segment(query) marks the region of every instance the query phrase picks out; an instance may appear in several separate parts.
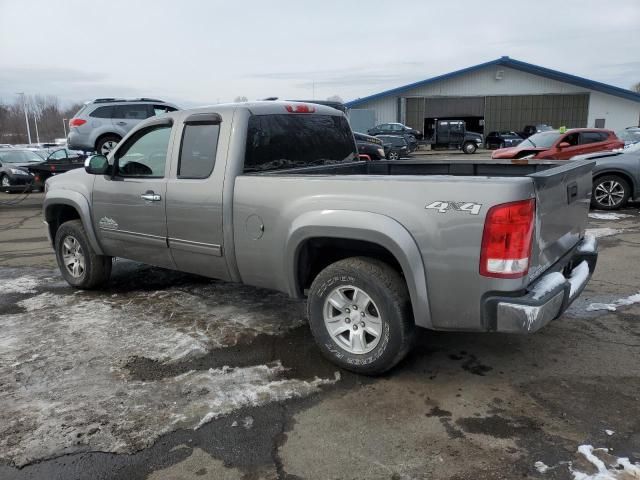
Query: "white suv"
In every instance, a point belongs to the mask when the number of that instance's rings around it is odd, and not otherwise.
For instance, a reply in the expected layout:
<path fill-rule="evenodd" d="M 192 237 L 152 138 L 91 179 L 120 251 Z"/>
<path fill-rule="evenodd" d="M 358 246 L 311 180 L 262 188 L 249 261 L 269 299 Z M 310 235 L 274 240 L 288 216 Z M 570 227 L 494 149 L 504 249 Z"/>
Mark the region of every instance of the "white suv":
<path fill-rule="evenodd" d="M 144 98 L 131 99 L 101 98 L 86 103 L 74 116 L 69 122 L 69 132 L 67 140 L 68 147 L 75 150 L 92 151 L 107 155 L 117 144 L 133 127 L 146 118 L 178 110 L 177 106 L 156 99 Z"/>

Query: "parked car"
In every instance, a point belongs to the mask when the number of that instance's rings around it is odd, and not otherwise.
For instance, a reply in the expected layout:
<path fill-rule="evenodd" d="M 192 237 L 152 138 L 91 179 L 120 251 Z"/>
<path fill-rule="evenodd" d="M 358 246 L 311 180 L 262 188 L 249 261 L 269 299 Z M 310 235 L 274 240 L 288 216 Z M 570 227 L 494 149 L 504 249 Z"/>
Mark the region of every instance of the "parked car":
<path fill-rule="evenodd" d="M 481 134 L 468 131 L 464 120 L 448 119 L 436 119 L 427 124 L 424 142 L 430 145 L 432 150 L 441 149 L 456 149 L 461 150 L 467 154 L 473 154 L 479 148 L 483 147 L 483 138 Z"/>
<path fill-rule="evenodd" d="M 101 98 L 86 103 L 69 121 L 69 132 L 67 140 L 67 144 L 70 149 L 81 150 L 90 152 L 95 151 L 105 155 L 134 127 L 144 119 L 178 110 L 176 106 L 160 100 L 145 98 L 141 98 L 129 100 L 110 98 Z"/>
<path fill-rule="evenodd" d="M 32 151 L 27 149 L 7 148 L 2 148 L 0 151 L 0 190 L 6 192 L 30 190 L 30 186 L 33 182 L 35 176 L 29 171 L 29 167 L 43 162 L 42 158 Z"/>
<path fill-rule="evenodd" d="M 383 146 L 383 142 L 380 138 L 356 132 L 354 132 L 354 136 L 359 154 L 366 155 L 372 160 L 381 160 L 386 158 L 386 154 Z"/>
<path fill-rule="evenodd" d="M 517 146 L 524 139 L 518 133 L 511 131 L 495 131 L 489 133 L 486 137 L 485 141 L 485 145 L 487 149 L 501 148 Z"/>
<path fill-rule="evenodd" d="M 591 201 L 591 206 L 598 209 L 609 210 L 616 210 L 622 208 L 630 201 L 640 201 L 640 142 L 621 151 L 608 151 L 576 156 L 571 160 L 595 160 L 596 164 L 593 171 L 593 179 Z"/>
<path fill-rule="evenodd" d="M 547 131 L 535 134 L 524 140 L 517 146 L 495 150 L 492 154 L 492 159 L 548 159 L 567 160 L 576 155 L 620 148 L 624 147 L 624 142 L 617 138 L 613 131 L 602 129 L 593 129 L 579 128 L 581 129 L 557 130 Z"/>
<path fill-rule="evenodd" d="M 417 327 L 451 331 L 532 333 L 561 315 L 583 290 L 596 266 L 597 239 L 585 235 L 593 161 L 509 163 L 437 159 L 400 162 L 357 160 L 356 144 L 345 115 L 333 108 L 283 101 L 219 105 L 174 113 L 140 122 L 109 154 L 90 157 L 87 166 L 49 179 L 42 209 L 62 277 L 75 288 L 99 288 L 109 280 L 114 257 L 285 292 L 296 298 L 308 298 L 307 309 L 310 328 L 322 353 L 339 366 L 363 374 L 379 374 L 396 365 L 410 350 Z"/>
<path fill-rule="evenodd" d="M 422 135 L 420 131 L 404 125 L 400 123 L 385 123 L 376 126 L 368 130 L 368 134 L 376 136 L 379 135 L 413 135 L 417 139 L 421 139 Z"/>
<path fill-rule="evenodd" d="M 28 167 L 29 171 L 34 174 L 33 185 L 34 188 L 42 188 L 47 179 L 52 176 L 61 174 L 74 169 L 84 167 L 84 162 L 87 156 L 83 152 L 79 151 L 70 150 L 66 148 L 59 148 L 46 156 L 43 162 Z"/>
<path fill-rule="evenodd" d="M 391 160 L 397 160 L 408 155 L 410 152 L 410 148 L 409 144 L 404 136 L 396 135 L 377 135 L 382 140 L 386 159 Z"/>
<path fill-rule="evenodd" d="M 640 142 L 640 129 L 634 129 L 626 128 L 628 129 L 621 130 L 616 132 L 616 136 L 622 141 L 624 142 L 624 146 L 625 148 L 636 143 Z"/>
<path fill-rule="evenodd" d="M 521 131 L 519 135 L 523 138 L 527 138 L 534 134 L 553 130 L 552 126 L 545 124 L 537 124 L 535 125 L 525 125 L 522 132 Z"/>

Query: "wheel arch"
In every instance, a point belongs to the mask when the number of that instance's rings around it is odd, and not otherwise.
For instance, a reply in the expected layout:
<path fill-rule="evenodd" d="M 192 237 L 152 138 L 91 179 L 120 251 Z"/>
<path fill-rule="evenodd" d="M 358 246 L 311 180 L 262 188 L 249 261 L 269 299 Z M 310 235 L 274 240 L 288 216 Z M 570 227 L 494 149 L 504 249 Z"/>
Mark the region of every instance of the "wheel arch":
<path fill-rule="evenodd" d="M 103 251 L 95 234 L 91 220 L 91 214 L 88 201 L 80 193 L 67 191 L 64 197 L 50 198 L 46 198 L 43 207 L 44 218 L 48 228 L 48 237 L 53 246 L 56 233 L 61 224 L 70 220 L 79 219 L 82 223 L 92 248 L 99 255 L 103 255 Z"/>
<path fill-rule="evenodd" d="M 405 279 L 411 300 L 414 318 L 417 325 L 428 328 L 432 326 L 426 281 L 426 273 L 420 251 L 414 239 L 406 229 L 395 220 L 383 215 L 369 212 L 338 210 L 308 212 L 297 218 L 292 224 L 285 246 L 285 256 L 287 281 L 290 295 L 297 298 L 304 297 L 304 292 L 317 273 L 330 264 L 343 258 L 354 256 L 368 256 L 381 259 L 400 271 Z"/>

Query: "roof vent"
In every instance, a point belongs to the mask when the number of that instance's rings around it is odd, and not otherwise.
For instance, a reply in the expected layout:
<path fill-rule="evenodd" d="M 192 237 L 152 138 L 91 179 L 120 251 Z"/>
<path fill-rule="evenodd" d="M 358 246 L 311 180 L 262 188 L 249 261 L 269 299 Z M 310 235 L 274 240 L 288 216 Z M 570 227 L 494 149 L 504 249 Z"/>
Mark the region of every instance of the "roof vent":
<path fill-rule="evenodd" d="M 495 79 L 498 80 L 502 80 L 504 77 L 504 70 L 497 70 L 496 72 Z"/>

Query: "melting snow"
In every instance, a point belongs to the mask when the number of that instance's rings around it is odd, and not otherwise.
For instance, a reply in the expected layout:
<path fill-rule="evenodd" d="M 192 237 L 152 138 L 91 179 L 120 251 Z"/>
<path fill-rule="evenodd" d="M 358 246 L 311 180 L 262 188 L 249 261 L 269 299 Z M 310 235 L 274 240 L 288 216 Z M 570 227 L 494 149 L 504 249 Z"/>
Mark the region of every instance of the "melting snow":
<path fill-rule="evenodd" d="M 615 431 L 607 429 L 606 431 L 605 429 L 605 433 L 609 436 L 611 436 L 615 434 Z"/>
<path fill-rule="evenodd" d="M 601 220 L 618 220 L 629 217 L 632 217 L 632 215 L 619 213 L 590 213 L 588 214 L 589 218 Z"/>
<path fill-rule="evenodd" d="M 30 276 L 23 276 L 18 278 L 10 279 L 3 279 L 2 284 L 0 284 L 0 292 L 4 294 L 11 293 L 20 293 L 24 294 L 29 293 L 35 293 L 36 289 L 36 286 L 40 283 L 37 278 Z"/>
<path fill-rule="evenodd" d="M 304 323 L 304 310 L 301 302 L 294 302 L 281 295 L 235 285 L 212 282 L 148 292 L 137 290 L 117 294 L 52 292 L 37 294 L 18 303 L 26 312 L 0 315 L 0 447 L 0 460 L 21 466 L 34 461 L 86 450 L 127 453 L 152 445 L 159 436 L 179 428 L 196 428 L 211 420 L 240 408 L 309 395 L 339 380 L 339 376 L 306 380 L 284 377 L 287 369 L 277 360 L 266 365 L 194 371 L 149 381 L 135 380 L 125 366 L 134 356 L 170 364 L 194 358 L 260 334 L 278 335 Z M 36 285 L 46 281 L 45 277 L 25 276 L 9 280 L 12 291 L 33 293 Z M 6 271 L 0 268 L 1 295 L 7 292 Z"/>
<path fill-rule="evenodd" d="M 582 261 L 577 267 L 573 269 L 569 281 L 571 286 L 570 291 L 570 297 L 573 297 L 580 287 L 584 285 L 588 278 L 589 274 L 589 267 L 587 261 Z"/>
<path fill-rule="evenodd" d="M 538 462 L 535 462 L 534 466 L 539 473 L 545 473 L 551 468 L 548 466 L 544 463 L 540 461 L 536 461 Z"/>
<path fill-rule="evenodd" d="M 591 229 L 586 229 L 585 233 L 588 235 L 591 235 L 597 238 L 616 235 L 621 233 L 624 231 L 620 229 L 604 228 L 593 228 Z"/>
<path fill-rule="evenodd" d="M 601 303 L 592 303 L 587 307 L 587 311 L 599 311 L 601 310 L 616 311 L 618 307 L 626 306 L 631 305 L 636 303 L 640 303 L 640 292 L 625 298 L 619 299 L 614 302 L 609 304 Z"/>
<path fill-rule="evenodd" d="M 561 273 L 557 272 L 553 272 L 543 276 L 541 280 L 536 284 L 533 290 L 533 299 L 537 300 L 543 297 L 550 292 L 559 286 L 563 285 L 566 281 L 566 279 Z"/>
<path fill-rule="evenodd" d="M 574 480 L 629 480 L 640 479 L 640 464 L 632 464 L 628 458 L 617 458 L 609 455 L 608 450 L 604 448 L 595 449 L 590 445 L 583 445 L 578 448 L 578 454 L 588 463 L 592 470 L 596 470 L 596 473 L 587 473 L 580 471 L 580 467 L 577 467 L 575 463 L 570 466 L 570 470 L 573 475 Z"/>
<path fill-rule="evenodd" d="M 582 253 L 589 252 L 594 252 L 596 248 L 596 237 L 592 235 L 585 235 L 585 236 L 582 243 L 580 244 L 578 248 L 578 252 Z"/>

